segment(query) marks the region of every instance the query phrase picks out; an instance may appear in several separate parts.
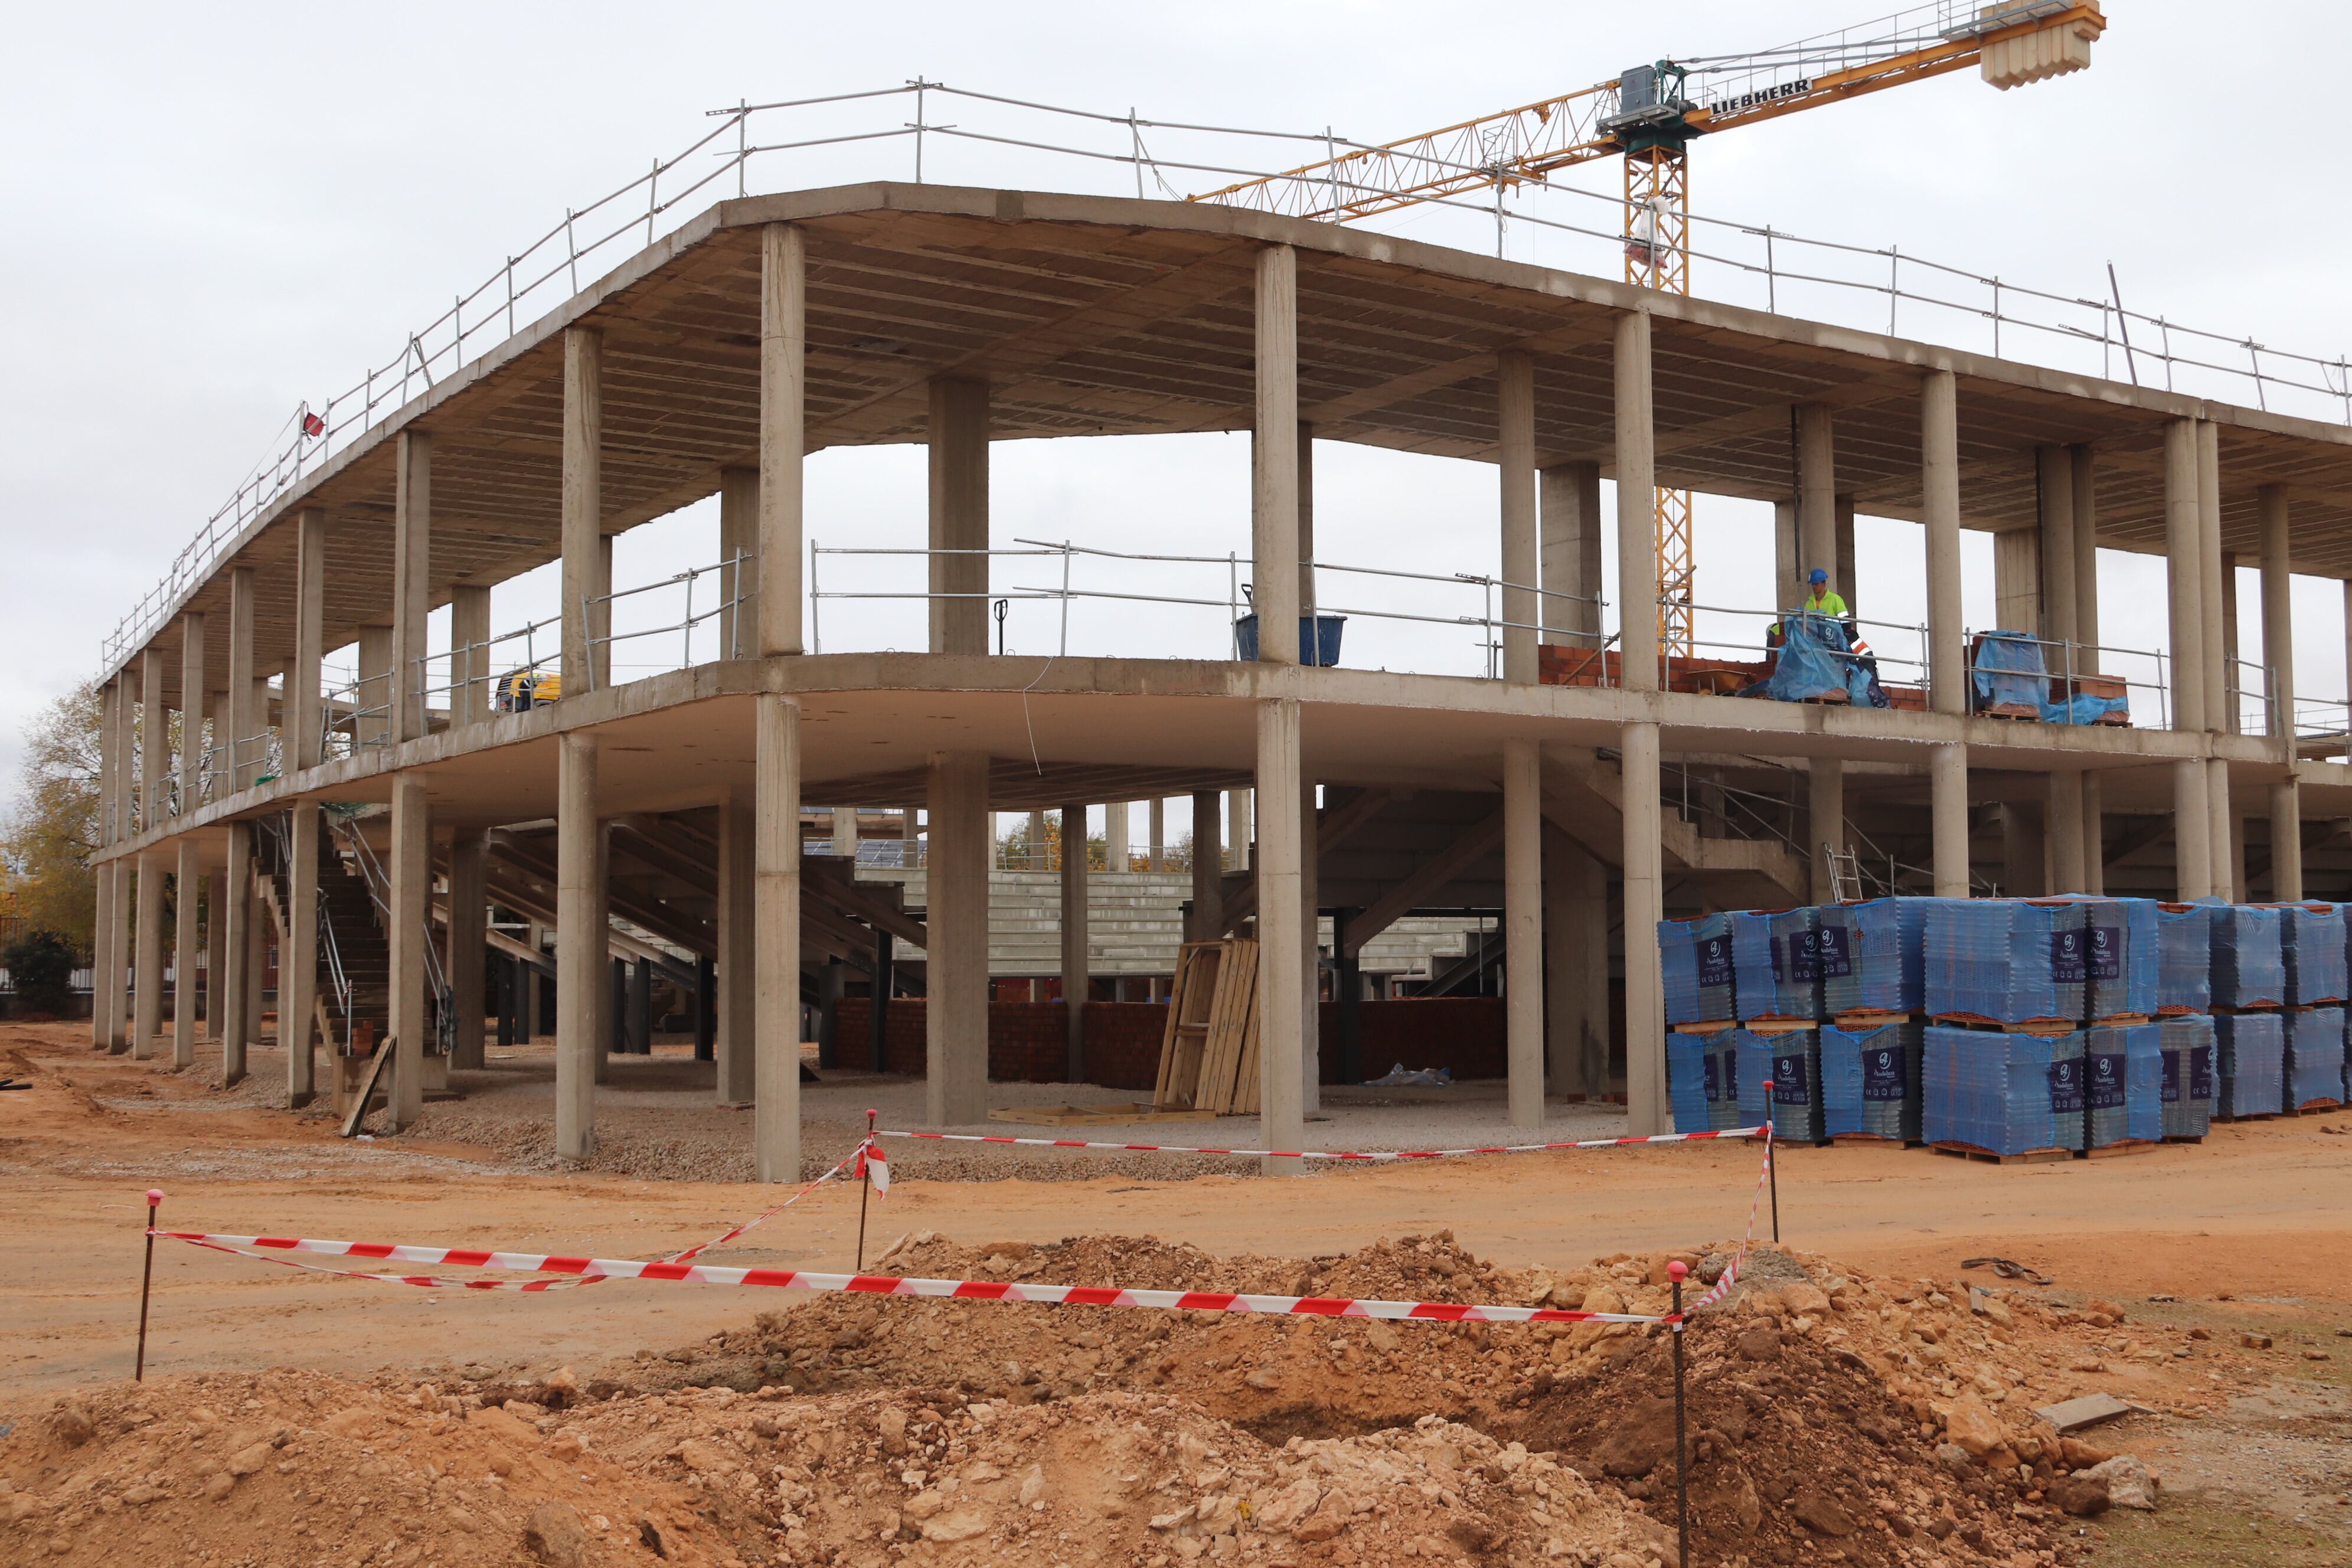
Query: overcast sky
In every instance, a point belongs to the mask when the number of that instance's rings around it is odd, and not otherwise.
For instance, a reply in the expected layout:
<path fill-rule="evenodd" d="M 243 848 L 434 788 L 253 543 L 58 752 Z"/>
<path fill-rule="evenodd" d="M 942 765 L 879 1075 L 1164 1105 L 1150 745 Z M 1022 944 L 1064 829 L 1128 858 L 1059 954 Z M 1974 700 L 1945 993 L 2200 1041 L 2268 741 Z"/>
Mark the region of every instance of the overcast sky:
<path fill-rule="evenodd" d="M 1108 112 L 1387 139 L 1586 85 L 1654 57 L 1738 53 L 1866 19 L 1868 4 L 1689 0 L 1675 6 L 1257 4 L 1172 6 L 763 5 L 46 6 L 16 13 L 0 74 L 1 182 L 11 239 L 0 254 L 0 770 L 13 776 L 25 718 L 96 668 L 100 640 L 263 453 L 296 403 L 342 389 L 552 223 L 704 133 L 709 107 L 932 80 Z M 1738 131 L 1694 150 L 1693 208 L 1780 231 L 1930 258 L 2071 296 L 2102 296 L 2111 259 L 2132 308 L 2320 355 L 2349 349 L 2342 130 L 2318 63 L 2352 54 L 2352 6 L 2116 0 L 2090 73 L 2000 94 L 1969 72 Z M 1247 544 L 1246 441 L 1208 435 L 1169 441 L 1020 443 L 998 453 L 995 532 L 1219 554 Z M 1318 554 L 1327 560 L 1494 571 L 1493 469 L 1324 445 L 1318 452 Z M 812 464 L 810 531 L 827 544 L 919 542 L 923 499 L 919 452 L 838 452 Z M 1700 500 L 1701 600 L 1747 605 L 1771 556 L 1768 508 Z M 929 178 L 1117 190 L 1117 166 L 1071 166 L 932 138 Z M 1864 523 L 1858 589 L 1865 614 L 1918 617 L 1917 530 Z M 2301 686 L 2319 695 L 2344 691 L 2342 600 L 2333 583 L 2298 588 Z M 644 581 L 714 554 L 707 507 L 622 542 L 619 580 Z M 2108 641 L 2160 646 L 2162 602 L 2144 563 L 2103 561 Z M 911 174 L 911 145 L 898 140 L 754 170 L 755 187 Z M 1218 608 L 1082 625 L 1073 644 L 1148 635 L 1164 652 L 1213 653 L 1226 617 Z M 1367 623 L 1360 658 L 1475 668 L 1472 641 L 1382 640 Z M 898 100 L 793 121 L 799 136 L 912 119 Z M 1505 238 L 1511 254 L 1596 269 L 1612 264 L 1520 225 Z M 1990 624 L 1990 549 L 1970 540 L 1969 621 Z M 829 642 L 911 640 L 845 607 Z M 1022 605 L 1010 633 L 1014 648 L 1047 652 L 1058 630 Z M 552 608 L 528 583 L 500 592 L 499 626 Z M 1981 347 L 1968 322 L 1920 315 L 1904 331 Z M 1404 230 L 1492 249 L 1493 230 L 1433 223 Z M 932 122 L 998 126 L 980 106 L 933 101 Z M 1601 163 L 1573 182 L 1613 192 L 1616 166 Z M 1224 597 L 1222 566 L 1185 591 Z M 2248 647 L 2259 612 L 2246 577 Z"/>

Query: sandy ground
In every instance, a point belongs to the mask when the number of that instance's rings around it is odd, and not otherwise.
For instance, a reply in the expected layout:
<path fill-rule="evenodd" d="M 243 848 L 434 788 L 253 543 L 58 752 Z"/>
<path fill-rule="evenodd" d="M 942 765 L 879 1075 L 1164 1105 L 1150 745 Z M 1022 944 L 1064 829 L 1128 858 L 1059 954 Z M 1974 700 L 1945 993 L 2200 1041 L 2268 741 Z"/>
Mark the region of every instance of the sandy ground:
<path fill-rule="evenodd" d="M 1877 1147 L 1783 1151 L 1780 1219 L 1789 1242 L 1873 1275 L 1960 1282 L 1960 1260 L 1990 1253 L 2052 1275 L 2060 1292 L 2112 1298 L 2229 1340 L 2242 1330 L 2273 1334 L 2277 1384 L 2231 1384 L 2230 1403 L 2195 1424 L 2133 1417 L 2135 1449 L 2219 1510 L 2206 1555 L 2169 1556 L 2179 1542 L 2147 1542 L 2116 1562 L 2337 1563 L 2351 1510 L 2352 1414 L 2343 1385 L 2352 1322 L 2352 1112 L 2216 1128 L 2206 1142 L 2117 1159 L 2009 1168 Z M 0 1072 L 32 1079 L 31 1090 L 0 1095 L 0 1165 L 11 1195 L 0 1233 L 16 1264 L 0 1272 L 0 1381 L 17 1397 L 127 1377 L 135 1333 L 142 1188 L 162 1185 L 169 1226 L 647 1258 L 702 1240 L 778 1199 L 778 1188 L 616 1173 L 546 1171 L 520 1153 L 452 1137 L 507 1099 L 528 1121 L 536 1069 L 518 1059 L 502 1084 L 436 1111 L 442 1133 L 346 1144 L 321 1121 L 268 1109 L 266 1082 L 222 1092 L 205 1058 L 187 1072 L 90 1053 L 85 1026 L 0 1025 Z M 1450 1231 L 1466 1250 L 1517 1268 L 1577 1267 L 1598 1256 L 1737 1238 L 1757 1187 L 1756 1149 L 1731 1144 L 1489 1157 L 1278 1178 L 1240 1173 L 1150 1180 L 1137 1155 L 1090 1177 L 1055 1169 L 1053 1181 L 970 1178 L 1024 1174 L 1011 1152 L 960 1152 L 928 1181 L 912 1154 L 869 1219 L 869 1257 L 910 1231 L 1041 1243 L 1080 1232 L 1157 1237 L 1219 1254 L 1327 1255 L 1404 1233 Z M 761 1303 L 721 1289 L 614 1282 L 555 1297 L 369 1287 L 166 1245 L 157 1252 L 150 1368 L 174 1373 L 290 1365 L 344 1377 L 438 1366 L 516 1376 L 701 1340 L 740 1326 Z M 614 1143 L 676 1144 L 689 1173 L 749 1119 L 654 1089 L 657 1076 L 689 1080 L 692 1064 L 638 1061 L 602 1100 Z M 1439 1104 L 1340 1107 L 1316 1141 L 1364 1146 L 1502 1137 L 1499 1100 L 1475 1092 Z M 856 1194 L 833 1187 L 726 1250 L 729 1264 L 846 1268 L 857 1242 Z M 912 1119 L 920 1086 L 856 1079 L 809 1091 L 812 1151 L 845 1149 L 867 1103 Z M 1155 1127 L 1153 1141 L 1246 1143 L 1254 1122 Z M 1557 1136 L 1606 1133 L 1606 1110 L 1561 1107 Z M 999 1086 L 998 1099 L 1060 1100 L 1067 1091 Z M 2109 1516 L 2117 1541 L 2138 1540 L 2147 1521 Z"/>

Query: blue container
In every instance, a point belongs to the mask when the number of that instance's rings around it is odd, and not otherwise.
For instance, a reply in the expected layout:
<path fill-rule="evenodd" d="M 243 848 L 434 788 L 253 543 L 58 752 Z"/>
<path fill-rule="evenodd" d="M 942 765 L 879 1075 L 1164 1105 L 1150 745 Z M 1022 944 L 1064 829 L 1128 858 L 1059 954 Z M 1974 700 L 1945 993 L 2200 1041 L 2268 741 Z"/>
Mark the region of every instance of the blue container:
<path fill-rule="evenodd" d="M 2191 903 L 2160 903 L 2157 904 L 2158 988 L 2159 1010 L 2204 1015 L 2212 1007 L 2211 976 L 2212 960 L 2211 916 L 2215 906 Z"/>
<path fill-rule="evenodd" d="M 1737 911 L 1731 914 L 1736 1002 L 1742 1021 L 1761 1018 L 1811 1020 L 1820 1018 L 1819 941 L 1815 909 L 1806 908 L 1768 911 Z"/>
<path fill-rule="evenodd" d="M 1910 1143 L 1921 1141 L 1921 1092 L 1922 1026 L 1906 1021 L 1856 1033 L 1825 1026 L 1818 1033 L 1825 1135 L 1866 1134 Z"/>
<path fill-rule="evenodd" d="M 1738 1100 L 1743 1125 L 1759 1125 L 1770 1119 L 1777 1140 L 1801 1142 L 1821 1142 L 1824 1137 L 1821 1086 L 1819 1030 L 1804 1029 L 1766 1036 L 1738 1029 Z M 1771 1102 L 1768 1110 L 1763 1084 L 1772 1081 Z"/>
<path fill-rule="evenodd" d="M 2207 1133 L 2217 1099 L 2214 1020 L 2200 1014 L 2164 1016 L 2158 1025 L 2161 1060 L 2159 1088 L 2161 1135 L 2167 1138 L 2202 1137 Z"/>
<path fill-rule="evenodd" d="M 1298 648 L 1301 663 L 1327 667 L 1339 665 L 1345 616 L 1323 615 L 1299 617 Z M 1254 612 L 1239 618 L 1235 623 L 1237 658 L 1244 663 L 1257 660 L 1259 616 Z"/>
<path fill-rule="evenodd" d="M 1670 1101 L 1676 1132 L 1719 1131 L 1753 1124 L 1741 1121 L 1738 1078 L 1739 1051 L 1738 1031 L 1727 1026 L 1722 1029 L 1701 1033 L 1678 1032 L 1668 1035 L 1667 1050 Z"/>
<path fill-rule="evenodd" d="M 1928 899 L 1923 935 L 1924 1006 L 1932 1015 L 1965 1015 L 2002 1023 L 2084 1019 L 2086 1005 L 2088 921 L 2084 903 L 2068 900 Z"/>
<path fill-rule="evenodd" d="M 2093 1019 L 2125 1015 L 2155 1015 L 2160 1001 L 2158 910 L 2155 901 L 2143 899 L 2096 899 L 2085 900 L 2088 942 L 2086 1007 Z"/>
<path fill-rule="evenodd" d="M 1927 900 L 1916 897 L 1878 899 L 1820 910 L 1823 1016 L 1857 1009 L 1915 1013 L 1924 1007 L 1924 964 L 1923 938 Z"/>
<path fill-rule="evenodd" d="M 1688 920 L 1661 921 L 1657 926 L 1667 1024 L 1732 1021 L 1736 1016 L 1731 916 L 1726 911 Z"/>
<path fill-rule="evenodd" d="M 2053 1037 L 1931 1025 L 1924 1030 L 1922 1079 L 1924 1135 L 1928 1142 L 1958 1142 L 2003 1155 L 2045 1149 L 2083 1149 L 2086 1121 L 2083 1078 L 2084 1037 L 2081 1030 Z"/>
<path fill-rule="evenodd" d="M 2149 1024 L 2126 1026 L 2094 1025 L 2085 1033 L 2084 1090 L 2087 1113 L 2086 1147 L 2095 1149 L 2126 1142 L 2158 1142 L 2162 1136 L 2163 1057 L 2158 1026 Z"/>
<path fill-rule="evenodd" d="M 2345 1068 L 2345 1009 L 2335 1005 L 2284 1012 L 2284 1104 L 2286 1110 L 2342 1102 Z"/>
<path fill-rule="evenodd" d="M 2287 996 L 2282 920 L 2277 909 L 2217 903 L 2210 907 L 2211 926 L 2211 1002 L 2215 1007 L 2238 1008 L 2283 1005 Z"/>
<path fill-rule="evenodd" d="M 2345 916 L 2341 906 L 2323 902 L 2273 905 L 2280 916 L 2285 1005 L 2308 1006 L 2345 1001 L 2352 989 L 2347 984 Z"/>
<path fill-rule="evenodd" d="M 2214 1018 L 2217 1049 L 2217 1083 L 2216 1115 L 2227 1118 L 2280 1113 L 2284 1107 L 2284 1041 L 2283 1015 L 2275 1013 L 2220 1015 Z"/>

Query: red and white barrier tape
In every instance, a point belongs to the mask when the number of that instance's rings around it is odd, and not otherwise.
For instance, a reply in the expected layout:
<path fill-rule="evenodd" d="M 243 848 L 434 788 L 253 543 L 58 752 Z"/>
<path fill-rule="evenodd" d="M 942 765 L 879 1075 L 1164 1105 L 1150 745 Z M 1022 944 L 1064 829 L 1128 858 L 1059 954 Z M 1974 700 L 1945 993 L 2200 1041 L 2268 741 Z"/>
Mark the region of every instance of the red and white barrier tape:
<path fill-rule="evenodd" d="M 1170 1145 L 905 1131 L 877 1130 L 870 1137 L 1010 1145 L 1208 1155 L 1244 1156 L 1361 1163 L 1416 1161 L 1475 1155 L 1610 1148 L 1629 1145 L 1762 1138 L 1767 1129 L 1760 1127 L 1581 1141 L 1398 1152 L 1293 1151 Z"/>
<path fill-rule="evenodd" d="M 1775 1147 L 1771 1123 L 1768 1122 L 1763 1131 L 1763 1157 L 1751 1202 L 1750 1212 L 1741 1243 L 1731 1262 L 1707 1291 L 1685 1309 L 1685 1315 L 1714 1305 L 1725 1298 L 1736 1285 L 1738 1275 L 1753 1243 L 1759 1207 L 1771 1173 Z"/>
<path fill-rule="evenodd" d="M 585 1279 L 628 1279 L 833 1292 L 1055 1305 L 1080 1305 L 1443 1321 L 1668 1323 L 1672 1314 L 1609 1313 L 1550 1308 L 997 1282 L 725 1268 L 707 1265 L 405 1247 L 378 1244 L 154 1230 L 151 1235 L 247 1257 L 266 1257 L 264 1249 L 430 1264 L 565 1274 Z M 453 1285 L 479 1288 L 497 1281 L 467 1282 L 431 1277 L 361 1273 L 353 1277 L 436 1288 Z M 545 1289 L 562 1280 L 528 1281 L 523 1289 Z"/>

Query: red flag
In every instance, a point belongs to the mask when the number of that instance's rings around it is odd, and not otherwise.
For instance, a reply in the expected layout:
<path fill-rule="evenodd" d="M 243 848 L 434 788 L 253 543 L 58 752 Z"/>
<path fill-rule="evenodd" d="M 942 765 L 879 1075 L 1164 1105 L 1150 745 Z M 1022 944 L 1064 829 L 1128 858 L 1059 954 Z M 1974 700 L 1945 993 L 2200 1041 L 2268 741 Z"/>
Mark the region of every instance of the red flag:
<path fill-rule="evenodd" d="M 874 1192 L 878 1196 L 886 1196 L 890 1184 L 886 1154 L 879 1146 L 869 1142 L 861 1149 L 858 1163 L 858 1174 L 871 1182 Z"/>
<path fill-rule="evenodd" d="M 316 437 L 324 434 L 326 427 L 324 420 L 318 415 L 304 407 L 300 412 L 300 431 L 305 437 Z"/>

